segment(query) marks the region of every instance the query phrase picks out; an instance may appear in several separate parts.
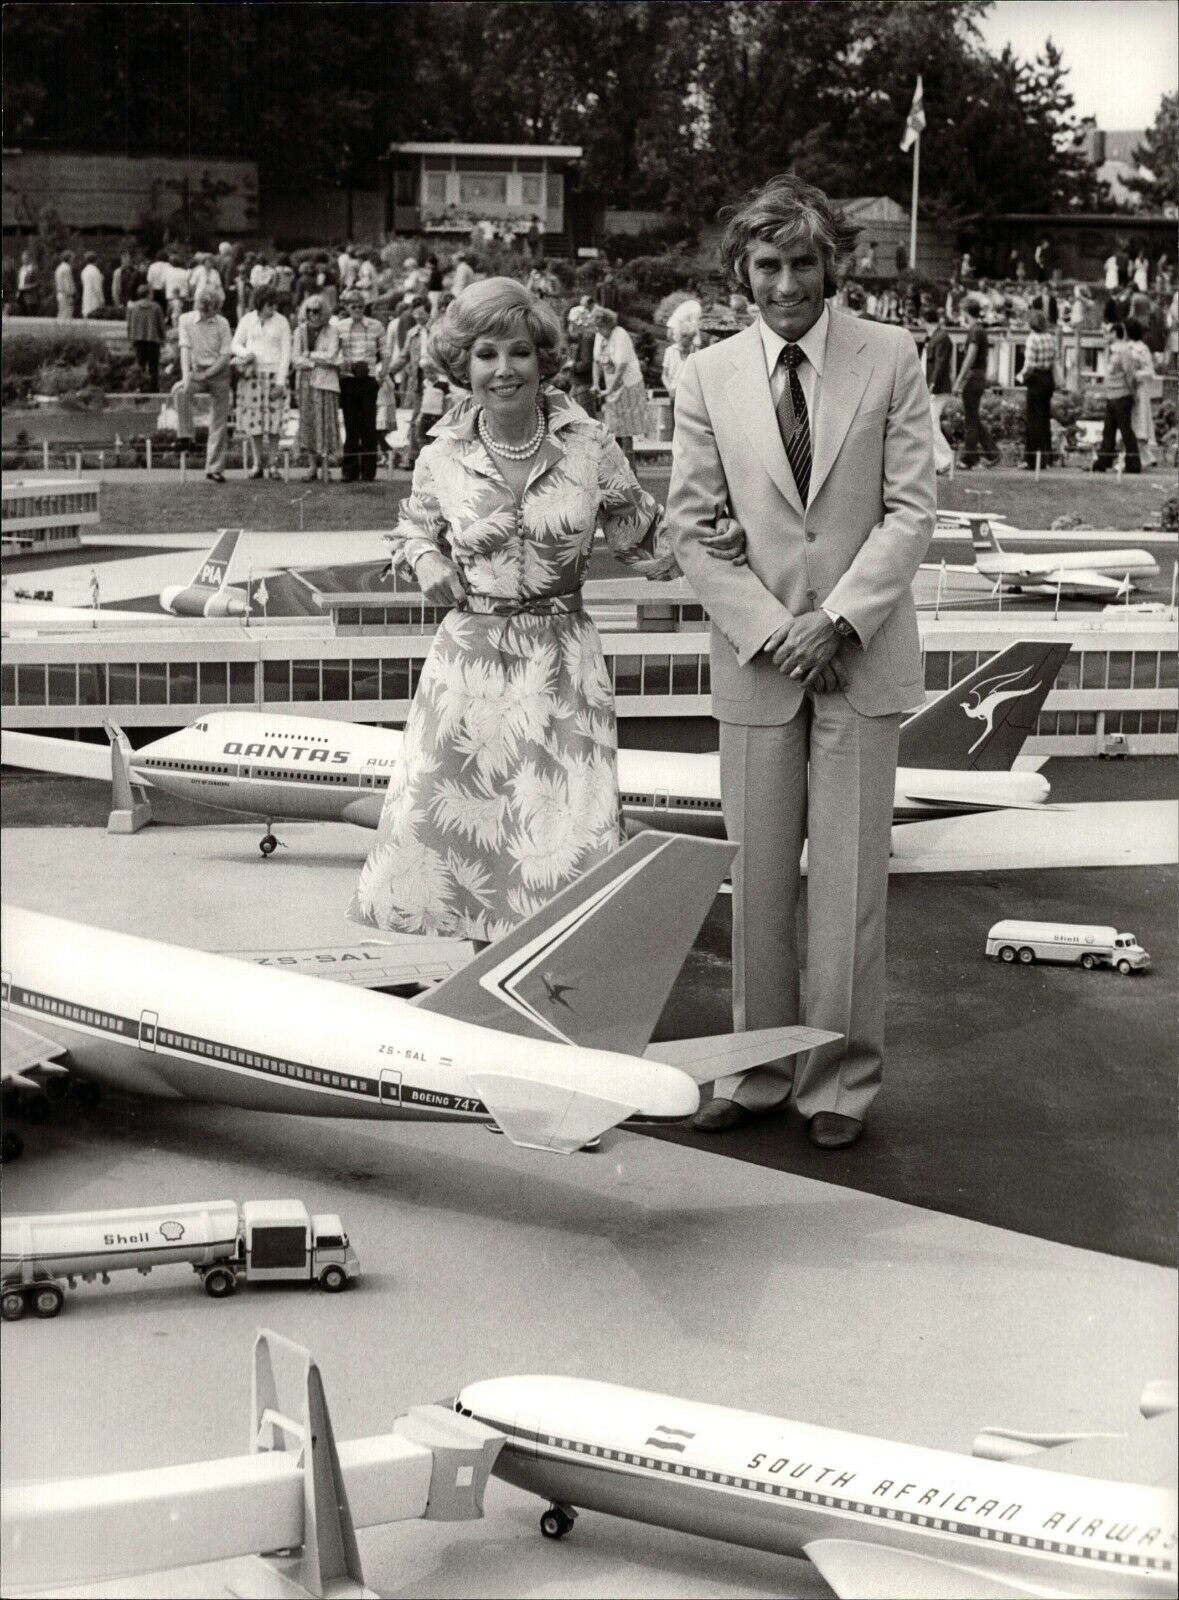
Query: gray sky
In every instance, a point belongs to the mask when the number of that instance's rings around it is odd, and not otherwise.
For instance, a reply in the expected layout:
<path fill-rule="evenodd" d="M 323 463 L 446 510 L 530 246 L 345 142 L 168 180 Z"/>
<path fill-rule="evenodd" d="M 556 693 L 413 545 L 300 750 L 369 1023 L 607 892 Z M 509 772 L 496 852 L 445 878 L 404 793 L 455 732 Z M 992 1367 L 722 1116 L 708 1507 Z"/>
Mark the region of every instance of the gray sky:
<path fill-rule="evenodd" d="M 1108 130 L 1146 128 L 1153 122 L 1163 92 L 1175 91 L 1179 77 L 1179 7 L 1174 0 L 996 0 L 979 27 L 987 46 L 996 52 L 1009 42 L 1017 55 L 1027 60 L 1037 54 L 1049 35 L 1060 49 L 1069 72 L 1068 84 L 1080 115 L 1095 115 L 1099 126 Z"/>

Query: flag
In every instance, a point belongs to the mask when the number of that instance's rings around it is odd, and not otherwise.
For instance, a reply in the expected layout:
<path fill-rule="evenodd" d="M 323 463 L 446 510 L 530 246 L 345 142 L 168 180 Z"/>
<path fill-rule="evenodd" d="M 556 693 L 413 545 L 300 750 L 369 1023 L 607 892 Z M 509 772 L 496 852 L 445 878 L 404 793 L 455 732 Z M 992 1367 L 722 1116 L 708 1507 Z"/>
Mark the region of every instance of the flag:
<path fill-rule="evenodd" d="M 904 133 L 899 148 L 905 153 L 909 150 L 926 126 L 926 119 L 924 110 L 922 78 L 919 74 L 917 81 L 913 99 L 906 121 Z"/>

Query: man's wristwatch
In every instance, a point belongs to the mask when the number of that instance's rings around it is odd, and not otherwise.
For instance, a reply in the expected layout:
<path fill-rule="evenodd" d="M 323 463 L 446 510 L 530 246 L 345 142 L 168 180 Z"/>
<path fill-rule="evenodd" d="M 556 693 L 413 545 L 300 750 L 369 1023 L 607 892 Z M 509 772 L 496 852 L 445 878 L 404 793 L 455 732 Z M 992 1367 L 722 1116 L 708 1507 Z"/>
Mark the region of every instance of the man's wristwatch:
<path fill-rule="evenodd" d="M 837 634 L 844 639 L 857 637 L 855 629 L 844 617 L 832 611 L 825 611 L 831 621 Z"/>

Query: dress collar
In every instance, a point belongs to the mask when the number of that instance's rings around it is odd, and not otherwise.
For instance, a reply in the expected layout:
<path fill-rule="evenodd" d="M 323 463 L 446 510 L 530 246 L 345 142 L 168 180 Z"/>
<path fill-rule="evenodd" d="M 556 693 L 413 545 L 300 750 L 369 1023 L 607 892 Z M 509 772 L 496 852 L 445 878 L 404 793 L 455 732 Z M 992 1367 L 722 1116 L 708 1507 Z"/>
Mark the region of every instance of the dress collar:
<path fill-rule="evenodd" d="M 441 438 L 447 437 L 459 440 L 477 440 L 477 420 L 481 408 L 469 394 L 451 408 L 429 431 L 430 437 Z M 547 437 L 551 439 L 571 425 L 592 420 L 584 410 L 561 391 L 551 387 L 542 386 L 539 397 L 547 418 Z"/>

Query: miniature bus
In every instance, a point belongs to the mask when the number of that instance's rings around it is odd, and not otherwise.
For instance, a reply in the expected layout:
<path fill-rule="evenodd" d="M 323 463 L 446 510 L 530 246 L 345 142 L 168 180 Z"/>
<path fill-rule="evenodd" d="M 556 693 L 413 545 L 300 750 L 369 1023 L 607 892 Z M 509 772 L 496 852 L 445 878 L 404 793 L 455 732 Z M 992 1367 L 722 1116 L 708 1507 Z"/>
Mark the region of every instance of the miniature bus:
<path fill-rule="evenodd" d="M 311 1215 L 297 1199 L 245 1202 L 223 1200 L 82 1213 L 5 1216 L 0 1224 L 0 1316 L 7 1321 L 19 1320 L 30 1309 L 42 1319 L 57 1316 L 64 1305 L 66 1284 L 74 1289 L 76 1280 L 109 1282 L 110 1272 L 133 1269 L 144 1275 L 156 1267 L 180 1264 L 191 1266 L 209 1297 L 220 1299 L 232 1294 L 240 1281 L 304 1281 L 334 1294 L 359 1275 L 359 1260 L 335 1214 Z"/>
<path fill-rule="evenodd" d="M 1150 956 L 1138 943 L 1133 932 L 1120 932 L 1111 926 L 1066 924 L 1009 919 L 995 923 L 988 932 L 985 955 L 1007 963 L 1031 964 L 1036 961 L 1079 964 L 1087 970 L 1103 965 L 1113 967 L 1124 976 L 1150 966 Z"/>

